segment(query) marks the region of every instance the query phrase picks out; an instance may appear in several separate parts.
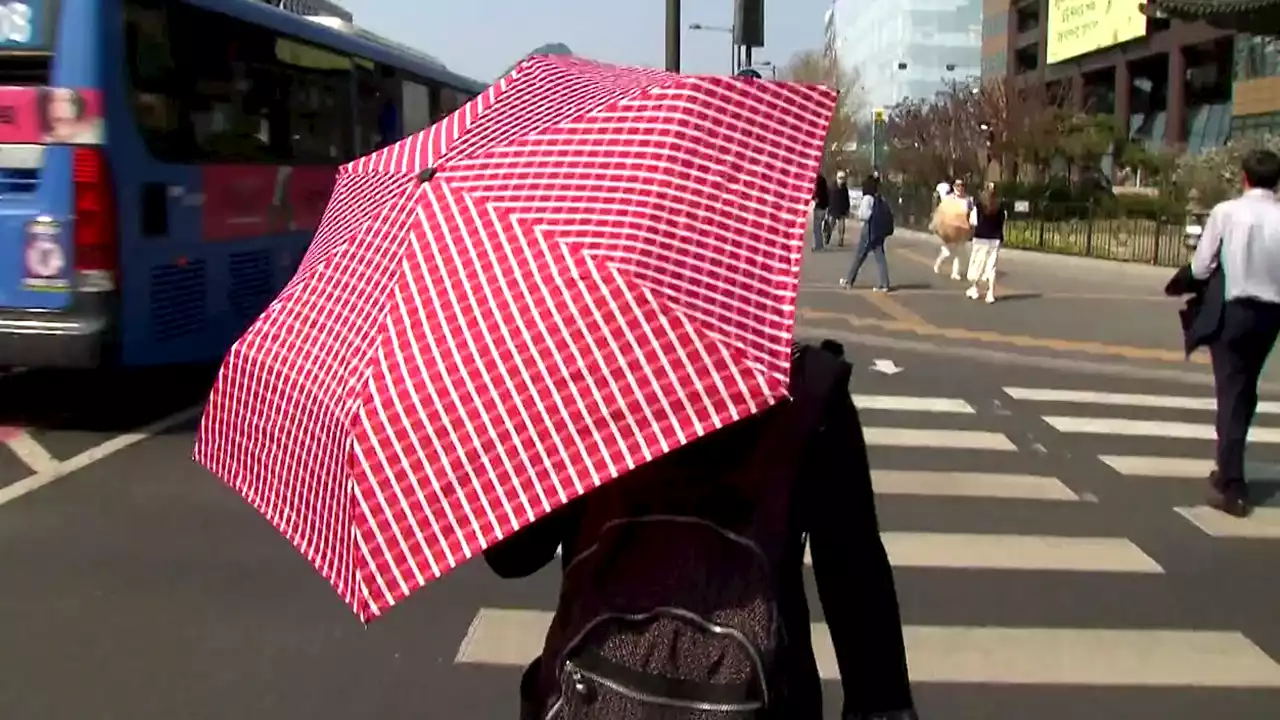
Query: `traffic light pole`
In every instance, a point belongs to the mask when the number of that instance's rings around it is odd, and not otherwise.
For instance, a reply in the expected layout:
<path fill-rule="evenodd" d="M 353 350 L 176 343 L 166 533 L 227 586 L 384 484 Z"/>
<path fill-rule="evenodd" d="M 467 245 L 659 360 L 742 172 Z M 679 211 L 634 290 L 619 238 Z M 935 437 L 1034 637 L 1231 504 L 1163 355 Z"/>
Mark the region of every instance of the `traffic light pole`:
<path fill-rule="evenodd" d="M 666 9 L 666 70 L 673 72 L 679 72 L 681 63 L 681 0 L 667 0 Z"/>

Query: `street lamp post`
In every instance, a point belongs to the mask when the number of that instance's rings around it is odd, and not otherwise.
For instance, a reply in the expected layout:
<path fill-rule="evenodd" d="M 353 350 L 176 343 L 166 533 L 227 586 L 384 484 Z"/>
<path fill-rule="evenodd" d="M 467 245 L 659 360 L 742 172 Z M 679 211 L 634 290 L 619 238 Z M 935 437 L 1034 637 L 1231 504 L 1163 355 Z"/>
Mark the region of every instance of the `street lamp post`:
<path fill-rule="evenodd" d="M 688 26 L 689 30 L 726 33 L 730 36 L 731 62 L 730 74 L 736 73 L 739 68 L 738 64 L 737 49 L 733 41 L 733 29 L 730 27 L 702 24 L 703 23 L 693 23 Z"/>
<path fill-rule="evenodd" d="M 673 72 L 679 72 L 681 63 L 681 0 L 667 0 L 666 11 L 666 70 Z"/>

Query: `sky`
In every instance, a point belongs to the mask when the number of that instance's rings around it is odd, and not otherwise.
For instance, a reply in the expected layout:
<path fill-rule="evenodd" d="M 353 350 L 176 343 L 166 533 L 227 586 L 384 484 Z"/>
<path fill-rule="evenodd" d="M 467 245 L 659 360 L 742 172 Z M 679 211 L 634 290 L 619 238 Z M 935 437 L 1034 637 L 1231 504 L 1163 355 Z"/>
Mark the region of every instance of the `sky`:
<path fill-rule="evenodd" d="M 554 41 L 568 45 L 576 55 L 613 63 L 659 67 L 665 63 L 665 0 L 469 0 L 465 2 L 406 2 L 402 0 L 336 0 L 353 13 L 356 25 L 435 55 L 456 72 L 489 82 L 533 49 Z M 765 47 L 754 51 L 754 62 L 769 61 L 782 67 L 794 53 L 823 46 L 823 18 L 831 0 L 765 0 Z M 726 32 L 684 30 L 682 37 L 682 71 L 689 73 L 728 73 L 731 60 L 730 35 Z M 682 24 L 732 25 L 733 0 L 682 0 Z"/>

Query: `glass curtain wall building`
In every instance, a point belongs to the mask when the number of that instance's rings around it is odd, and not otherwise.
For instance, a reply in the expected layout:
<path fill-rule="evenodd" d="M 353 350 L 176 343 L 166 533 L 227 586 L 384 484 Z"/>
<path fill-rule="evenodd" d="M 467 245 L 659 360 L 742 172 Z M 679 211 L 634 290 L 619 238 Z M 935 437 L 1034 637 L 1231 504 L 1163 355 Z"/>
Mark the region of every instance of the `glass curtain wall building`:
<path fill-rule="evenodd" d="M 981 70 L 982 0 L 836 0 L 833 7 L 836 50 L 842 64 L 858 71 L 872 105 L 883 107 L 892 105 L 906 98 L 930 97 L 950 80 L 977 76 Z"/>

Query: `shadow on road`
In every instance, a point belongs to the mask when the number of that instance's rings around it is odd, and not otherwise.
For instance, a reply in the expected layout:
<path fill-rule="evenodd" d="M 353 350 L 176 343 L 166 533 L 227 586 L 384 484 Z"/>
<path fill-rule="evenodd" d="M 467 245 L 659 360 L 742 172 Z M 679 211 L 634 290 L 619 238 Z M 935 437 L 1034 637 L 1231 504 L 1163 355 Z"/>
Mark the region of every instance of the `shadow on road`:
<path fill-rule="evenodd" d="M 998 294 L 999 301 L 1003 303 L 1024 300 L 1038 299 L 1043 297 L 1042 293 L 1034 292 L 1012 292 L 1004 294 Z"/>
<path fill-rule="evenodd" d="M 78 431 L 113 434 L 131 431 L 201 402 L 206 398 L 217 372 L 217 365 L 137 370 L 71 371 L 30 370 L 0 377 L 0 427 L 12 427 L 36 430 Z M 189 431 L 189 427 L 178 426 L 174 432 Z"/>

